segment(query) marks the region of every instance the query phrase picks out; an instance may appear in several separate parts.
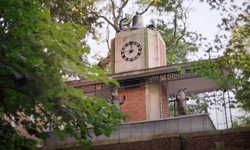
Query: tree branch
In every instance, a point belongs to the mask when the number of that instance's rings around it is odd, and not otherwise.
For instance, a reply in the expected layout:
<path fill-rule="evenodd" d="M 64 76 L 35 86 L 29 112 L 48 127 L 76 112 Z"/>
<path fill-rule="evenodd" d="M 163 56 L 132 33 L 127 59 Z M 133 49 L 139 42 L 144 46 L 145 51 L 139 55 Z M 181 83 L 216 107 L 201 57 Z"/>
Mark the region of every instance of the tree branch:
<path fill-rule="evenodd" d="M 149 7 L 151 7 L 155 1 L 153 1 L 145 8 L 147 9 L 145 9 L 140 13 L 138 14 L 141 15 L 148 11 Z"/>
<path fill-rule="evenodd" d="M 115 11 L 115 2 L 112 0 L 111 0 L 112 8 L 111 12 L 112 11 L 113 18 L 116 18 Z"/>
<path fill-rule="evenodd" d="M 108 25 L 106 29 L 107 33 L 106 40 L 107 46 L 109 51 L 111 51 L 111 49 L 109 45 L 109 38 L 110 32 L 108 27 Z"/>
<path fill-rule="evenodd" d="M 121 6 L 118 10 L 118 14 L 117 19 L 121 18 L 122 12 L 124 8 L 127 4 L 129 0 L 123 0 L 125 1 L 121 1 L 123 2 Z"/>
<path fill-rule="evenodd" d="M 96 64 L 102 69 L 104 70 L 108 64 L 109 64 L 111 60 L 111 58 L 110 54 L 111 56 L 110 52 L 109 52 L 106 58 L 105 58 L 98 62 L 100 63 Z"/>
<path fill-rule="evenodd" d="M 176 40 L 175 46 L 176 48 L 181 38 L 185 35 L 186 29 L 186 20 L 187 17 L 186 14 L 185 10 L 182 14 L 183 18 L 181 18 L 182 24 L 183 22 L 184 27 L 183 31 L 184 31 L 180 37 Z M 184 17 L 185 21 L 183 19 Z"/>
<path fill-rule="evenodd" d="M 106 21 L 109 23 L 107 24 L 109 24 L 113 27 L 116 32 L 120 31 L 119 30 L 118 27 L 115 26 L 109 19 L 104 16 L 101 15 L 100 18 L 102 18 Z"/>
<path fill-rule="evenodd" d="M 173 23 L 174 21 L 174 33 L 169 43 L 167 43 L 169 44 L 165 46 L 169 46 L 171 42 L 172 43 L 173 43 L 175 36 L 176 38 L 177 30 L 177 12 L 175 11 L 174 19 Z"/>

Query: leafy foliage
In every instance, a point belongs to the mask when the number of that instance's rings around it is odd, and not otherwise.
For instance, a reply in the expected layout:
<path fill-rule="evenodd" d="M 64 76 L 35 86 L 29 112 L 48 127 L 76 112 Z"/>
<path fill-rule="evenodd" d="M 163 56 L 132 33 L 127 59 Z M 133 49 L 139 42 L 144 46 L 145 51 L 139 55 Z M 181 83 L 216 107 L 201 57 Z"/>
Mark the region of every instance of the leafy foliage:
<path fill-rule="evenodd" d="M 225 32 L 221 35 L 216 35 L 215 39 L 215 43 L 214 47 L 210 47 L 210 49 L 214 49 L 215 52 L 224 51 L 223 56 L 215 60 L 201 61 L 193 67 L 193 71 L 203 76 L 206 76 L 211 79 L 216 80 L 217 84 L 223 89 L 232 91 L 236 95 L 236 99 L 243 104 L 243 108 L 249 111 L 250 105 L 249 101 L 250 97 L 250 74 L 249 70 L 250 54 L 249 48 L 250 36 L 250 31 L 249 6 L 250 8 L 249 2 L 242 2 L 242 5 L 239 7 L 233 4 L 228 8 L 222 5 L 222 2 L 218 7 L 218 9 L 222 9 L 226 14 L 226 11 L 228 15 L 222 18 L 222 22 L 217 26 Z M 238 12 L 237 16 L 233 16 L 232 11 Z M 230 32 L 231 34 L 229 37 L 226 32 Z M 227 43 L 223 42 L 223 40 L 227 40 Z"/>
<path fill-rule="evenodd" d="M 175 31 L 177 30 L 176 28 L 178 27 L 172 27 L 172 28 L 162 20 L 158 22 L 157 29 L 160 32 L 162 37 L 164 41 L 166 46 L 167 62 L 168 65 L 180 63 L 186 63 L 189 61 L 187 57 L 188 53 L 198 51 L 198 49 L 195 43 L 196 39 L 192 42 L 188 42 L 183 39 L 186 38 L 190 38 L 192 34 L 191 32 L 184 31 L 182 31 L 186 33 L 179 33 L 182 32 L 181 29 L 177 29 L 180 31 Z"/>
<path fill-rule="evenodd" d="M 87 29 L 88 33 L 94 33 L 96 28 L 101 26 L 101 22 L 97 22 L 98 16 L 98 11 L 96 7 L 95 3 L 99 1 L 100 0 L 72 0 L 74 1 L 68 0 L 59 1 L 57 0 L 43 0 L 43 5 L 45 5 L 50 11 L 51 17 L 54 21 L 61 22 L 70 22 L 83 26 Z"/>
<path fill-rule="evenodd" d="M 215 108 L 217 112 L 218 111 L 223 112 L 222 107 L 226 106 L 229 100 L 229 99 L 233 99 L 231 97 L 227 97 L 227 103 L 225 99 L 224 100 L 223 92 L 225 95 L 224 91 L 214 91 L 212 92 L 194 93 L 190 93 L 189 98 L 188 102 L 187 100 L 188 108 L 188 114 L 200 114 L 209 113 L 209 110 L 214 110 Z M 169 107 L 170 116 L 176 116 L 177 106 L 175 99 L 175 97 L 172 97 L 168 99 L 170 100 Z M 229 107 L 233 108 L 237 107 L 237 103 L 231 100 L 230 101 L 230 105 Z"/>
<path fill-rule="evenodd" d="M 59 135 L 62 139 L 68 134 L 74 137 L 81 143 L 89 143 L 91 140 L 88 134 L 87 127 L 93 125 L 98 135 L 103 133 L 108 136 L 115 127 L 120 124 L 120 118 L 125 117 L 116 108 L 107 104 L 105 100 L 92 97 L 84 96 L 81 90 L 68 86 L 62 76 L 66 75 L 73 76 L 80 76 L 88 79 L 101 80 L 106 84 L 110 84 L 110 80 L 102 70 L 96 66 L 92 66 L 85 61 L 84 55 L 88 53 L 89 49 L 81 39 L 86 35 L 86 29 L 90 26 L 79 20 L 69 20 L 74 15 L 68 7 L 68 1 L 57 1 L 28 0 L 24 1 L 12 0 L 2 0 L 0 7 L 0 77 L 0 110 L 1 126 L 0 131 L 1 135 L 1 139 L 7 147 L 16 147 L 23 143 L 28 143 L 26 138 L 21 136 L 14 127 L 10 126 L 9 120 L 13 121 L 17 126 L 21 125 L 30 135 L 34 135 L 39 138 L 45 139 L 46 135 L 44 132 L 53 121 L 54 123 L 53 127 L 55 133 Z M 65 20 L 57 19 L 59 13 L 61 18 L 65 13 L 69 13 Z M 77 5 L 80 1 L 75 0 L 70 2 L 72 8 Z M 74 11 L 79 15 L 88 10 Z M 23 119 L 33 116 L 34 120 Z M 79 134 L 75 134 L 75 129 L 79 129 Z M 8 134 L 1 134 L 7 131 L 12 131 Z M 8 135 L 13 135 L 14 140 L 9 140 L 11 136 Z M 65 126 L 63 130 L 59 130 L 61 126 Z M 90 0 L 87 6 L 91 7 Z M 118 85 L 113 79 L 112 83 Z M 73 19 L 79 19 L 79 16 Z M 17 140 L 21 142 L 13 142 Z"/>
<path fill-rule="evenodd" d="M 0 121 L 1 122 L 0 125 L 1 128 L 0 133 L 0 149 L 21 149 L 19 150 L 26 149 L 30 149 L 35 146 L 35 141 L 33 140 L 28 139 L 24 137 L 20 137 L 20 136 L 17 131 L 13 128 L 12 127 L 10 123 L 5 121 L 2 118 Z"/>
<path fill-rule="evenodd" d="M 191 98 L 190 100 L 195 101 L 195 105 L 190 105 L 192 104 L 187 105 L 189 106 L 189 113 L 192 114 L 199 114 L 208 113 L 209 103 L 210 100 L 209 97 L 203 96 L 204 97 L 200 96 L 196 95 L 197 94 L 193 94 L 192 93 Z"/>
<path fill-rule="evenodd" d="M 243 116 L 238 117 L 234 120 L 233 125 L 234 128 L 243 127 L 249 127 L 250 125 L 250 117 L 249 113 L 247 113 Z"/>

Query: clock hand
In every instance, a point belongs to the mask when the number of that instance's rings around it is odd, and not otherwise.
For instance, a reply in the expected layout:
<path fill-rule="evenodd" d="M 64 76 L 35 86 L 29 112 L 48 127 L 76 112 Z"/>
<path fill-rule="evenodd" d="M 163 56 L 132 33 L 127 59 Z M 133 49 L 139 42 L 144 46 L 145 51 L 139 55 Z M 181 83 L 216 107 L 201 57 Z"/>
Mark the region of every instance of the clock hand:
<path fill-rule="evenodd" d="M 132 41 L 130 45 L 130 49 L 129 53 L 131 54 L 134 50 L 132 49 L 133 45 Z"/>
<path fill-rule="evenodd" d="M 135 50 L 131 49 L 129 50 L 124 50 L 124 52 L 129 52 L 130 54 Z"/>

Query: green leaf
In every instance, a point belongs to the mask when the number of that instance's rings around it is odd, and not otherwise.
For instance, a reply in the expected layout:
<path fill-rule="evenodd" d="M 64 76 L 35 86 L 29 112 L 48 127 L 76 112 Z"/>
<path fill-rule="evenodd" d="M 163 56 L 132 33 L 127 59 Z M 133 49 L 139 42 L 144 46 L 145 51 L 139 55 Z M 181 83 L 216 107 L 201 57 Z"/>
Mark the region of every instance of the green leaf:
<path fill-rule="evenodd" d="M 94 127 L 94 132 L 96 136 L 99 136 L 103 134 L 103 131 L 97 127 L 95 129 Z"/>

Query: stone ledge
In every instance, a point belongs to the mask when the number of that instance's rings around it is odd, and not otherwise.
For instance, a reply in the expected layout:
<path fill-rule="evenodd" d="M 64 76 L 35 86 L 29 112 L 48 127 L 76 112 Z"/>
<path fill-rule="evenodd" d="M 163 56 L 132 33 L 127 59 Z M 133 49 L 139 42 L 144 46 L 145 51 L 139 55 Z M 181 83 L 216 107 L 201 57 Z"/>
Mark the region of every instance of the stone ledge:
<path fill-rule="evenodd" d="M 176 117 L 156 120 L 127 123 L 123 124 L 116 129 L 109 137 L 102 135 L 97 137 L 94 135 L 93 128 L 89 128 L 89 134 L 94 137 L 92 140 L 94 145 L 105 145 L 110 144 L 123 143 L 141 141 L 145 141 L 163 138 L 181 137 L 185 135 L 184 133 L 187 133 L 186 136 L 191 132 L 193 136 L 195 133 L 200 135 L 200 132 L 209 130 L 212 133 L 215 128 L 211 120 L 207 114 L 203 114 L 201 115 L 192 115 Z M 74 147 L 78 145 L 76 140 L 68 136 L 64 141 L 60 141 L 59 138 L 54 135 L 55 134 L 51 132 L 47 134 L 51 136 L 44 142 L 44 149 L 49 149 L 70 147 L 74 146 Z"/>

